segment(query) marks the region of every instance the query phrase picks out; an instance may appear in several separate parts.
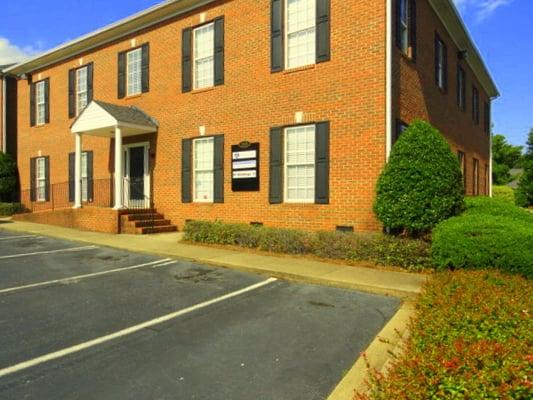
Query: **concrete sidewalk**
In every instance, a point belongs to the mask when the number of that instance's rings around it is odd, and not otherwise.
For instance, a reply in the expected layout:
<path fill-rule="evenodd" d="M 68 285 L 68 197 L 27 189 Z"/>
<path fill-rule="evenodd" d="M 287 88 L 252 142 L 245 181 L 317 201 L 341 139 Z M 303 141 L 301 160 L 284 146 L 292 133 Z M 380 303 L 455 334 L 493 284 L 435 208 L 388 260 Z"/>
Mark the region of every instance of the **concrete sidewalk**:
<path fill-rule="evenodd" d="M 66 228 L 27 222 L 12 221 L 8 218 L 2 218 L 0 222 L 0 229 L 29 233 L 116 248 L 141 253 L 153 254 L 167 257 L 184 259 L 206 264 L 236 269 L 286 279 L 361 290 L 369 292 L 396 296 L 404 298 L 415 295 L 420 292 L 422 284 L 428 279 L 428 275 L 399 272 L 356 266 L 350 266 L 317 261 L 301 257 L 268 255 L 179 243 L 183 233 L 174 233 L 143 236 L 139 235 L 119 235 L 82 231 Z"/>

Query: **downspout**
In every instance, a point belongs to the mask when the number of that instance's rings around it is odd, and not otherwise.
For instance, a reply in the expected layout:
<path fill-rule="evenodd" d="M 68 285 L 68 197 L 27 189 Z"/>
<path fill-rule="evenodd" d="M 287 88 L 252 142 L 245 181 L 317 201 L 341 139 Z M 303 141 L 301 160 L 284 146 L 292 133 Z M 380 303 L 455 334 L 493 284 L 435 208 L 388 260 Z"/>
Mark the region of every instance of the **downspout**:
<path fill-rule="evenodd" d="M 385 132 L 386 140 L 386 160 L 388 161 L 390 155 L 392 144 L 392 17 L 393 13 L 392 0 L 386 0 L 386 66 L 386 134 Z"/>
<path fill-rule="evenodd" d="M 7 106 L 6 103 L 6 97 L 7 89 L 6 91 L 7 80 L 5 75 L 1 75 L 0 77 L 2 80 L 2 135 L 2 147 L 1 151 L 4 153 L 8 152 L 7 151 L 7 146 L 6 142 L 7 138 L 6 129 L 7 124 L 6 121 L 7 120 L 6 115 Z"/>

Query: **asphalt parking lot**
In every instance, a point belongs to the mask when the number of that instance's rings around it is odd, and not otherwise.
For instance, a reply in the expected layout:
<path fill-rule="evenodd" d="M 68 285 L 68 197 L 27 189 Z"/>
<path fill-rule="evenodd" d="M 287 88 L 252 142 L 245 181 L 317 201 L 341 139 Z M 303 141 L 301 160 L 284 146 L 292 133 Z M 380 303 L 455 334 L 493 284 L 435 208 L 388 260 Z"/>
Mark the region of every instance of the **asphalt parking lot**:
<path fill-rule="evenodd" d="M 398 299 L 326 287 L 285 282 L 262 276 L 100 247 L 0 230 L 0 399 L 243 399 L 325 399 L 353 363 L 400 306 Z"/>

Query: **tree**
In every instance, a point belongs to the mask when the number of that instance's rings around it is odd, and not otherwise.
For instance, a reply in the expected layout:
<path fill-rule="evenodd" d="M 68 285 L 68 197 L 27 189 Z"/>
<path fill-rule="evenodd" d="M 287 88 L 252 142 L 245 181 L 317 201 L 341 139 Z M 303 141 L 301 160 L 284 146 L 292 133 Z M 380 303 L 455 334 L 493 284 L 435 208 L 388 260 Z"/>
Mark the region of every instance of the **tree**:
<path fill-rule="evenodd" d="M 378 180 L 377 187 L 377 196 L 374 205 L 374 210 L 377 216 L 385 226 L 396 231 L 400 230 L 409 235 L 414 236 L 428 232 L 438 223 L 461 212 L 464 207 L 464 197 L 463 180 L 458 159 L 440 132 L 425 121 L 417 120 L 401 135 L 392 150 L 389 161 Z"/>
<path fill-rule="evenodd" d="M 492 143 L 493 171 L 493 183 L 497 185 L 504 185 L 511 182 L 512 178 L 510 174 L 510 170 L 519 166 L 521 161 L 523 146 L 515 146 L 507 142 L 505 136 L 499 134 L 493 136 Z"/>
<path fill-rule="evenodd" d="M 521 177 L 516 195 L 517 201 L 517 205 L 525 207 L 533 205 L 533 127 L 530 131 L 528 138 L 526 154 L 523 157 L 522 164 L 524 171 Z"/>
<path fill-rule="evenodd" d="M 10 155 L 0 152 L 0 201 L 4 201 L 11 200 L 17 186 L 17 168 L 15 163 Z"/>

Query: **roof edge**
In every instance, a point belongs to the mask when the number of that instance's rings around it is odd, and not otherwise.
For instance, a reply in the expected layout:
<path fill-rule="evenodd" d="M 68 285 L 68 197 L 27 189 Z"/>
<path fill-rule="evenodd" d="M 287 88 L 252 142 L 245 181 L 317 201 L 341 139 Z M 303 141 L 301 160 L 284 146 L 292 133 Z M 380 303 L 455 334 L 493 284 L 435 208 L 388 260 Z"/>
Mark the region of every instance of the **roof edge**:
<path fill-rule="evenodd" d="M 429 0 L 430 4 L 445 27 L 459 49 L 466 50 L 468 54 L 467 62 L 470 66 L 483 87 L 491 99 L 500 97 L 500 93 L 494 81 L 488 68 L 485 63 L 460 14 L 452 0 Z"/>
<path fill-rule="evenodd" d="M 161 22 L 196 9 L 213 2 L 217 0 L 167 0 L 130 16 L 122 19 L 68 42 L 16 64 L 4 70 L 5 73 L 20 75 L 30 73 L 34 71 L 62 61 L 66 59 L 121 38 L 135 32 L 149 27 Z"/>

